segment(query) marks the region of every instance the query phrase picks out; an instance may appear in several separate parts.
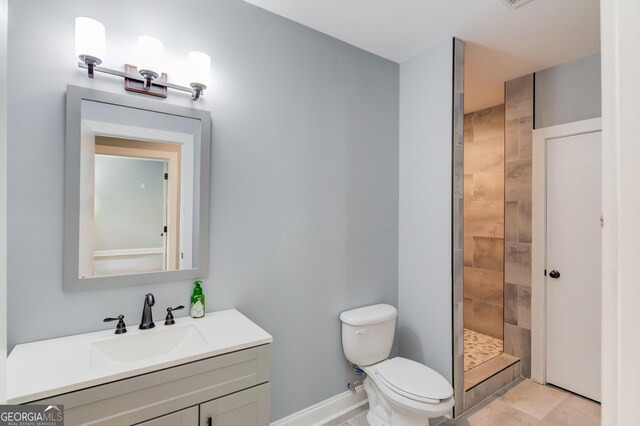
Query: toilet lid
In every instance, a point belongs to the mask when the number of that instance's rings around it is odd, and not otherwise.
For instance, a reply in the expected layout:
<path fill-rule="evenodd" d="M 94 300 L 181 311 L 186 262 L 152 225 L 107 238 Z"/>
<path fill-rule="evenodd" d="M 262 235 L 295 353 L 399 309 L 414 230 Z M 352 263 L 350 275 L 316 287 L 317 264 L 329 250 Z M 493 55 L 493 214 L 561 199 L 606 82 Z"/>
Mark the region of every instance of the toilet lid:
<path fill-rule="evenodd" d="M 383 362 L 377 365 L 376 374 L 384 383 L 388 387 L 392 390 L 408 398 L 423 402 L 436 403 L 449 398 L 453 395 L 453 389 L 449 383 L 438 373 L 424 365 L 401 357 L 397 357 Z"/>

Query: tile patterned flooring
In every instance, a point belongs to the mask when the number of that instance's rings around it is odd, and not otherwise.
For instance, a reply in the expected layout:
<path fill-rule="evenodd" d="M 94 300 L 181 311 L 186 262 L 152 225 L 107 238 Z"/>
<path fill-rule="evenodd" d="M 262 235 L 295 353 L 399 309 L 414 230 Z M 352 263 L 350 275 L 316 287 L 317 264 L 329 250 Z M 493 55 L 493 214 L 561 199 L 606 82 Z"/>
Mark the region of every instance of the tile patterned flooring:
<path fill-rule="evenodd" d="M 440 425 L 473 426 L 600 426 L 600 404 L 557 388 L 537 384 L 527 379 L 521 379 L 513 385 L 498 392 L 456 420 L 444 422 Z"/>
<path fill-rule="evenodd" d="M 361 412 L 353 417 L 344 422 L 336 426 L 369 426 L 366 417 L 367 412 L 366 411 L 362 412 Z"/>
<path fill-rule="evenodd" d="M 368 423 L 366 419 L 366 415 L 368 410 L 368 403 L 356 409 L 347 413 L 340 417 L 323 425 L 324 426 L 368 426 Z"/>
<path fill-rule="evenodd" d="M 500 355 L 503 351 L 503 341 L 499 339 L 464 328 L 464 371 L 466 371 Z"/>
<path fill-rule="evenodd" d="M 600 426 L 600 404 L 556 388 L 537 384 L 527 379 L 521 379 L 508 387 L 498 392 L 456 420 L 449 420 L 439 423 L 440 426 Z M 360 408 L 356 414 L 351 418 L 338 424 L 338 426 L 368 426 L 366 420 L 366 413 Z"/>

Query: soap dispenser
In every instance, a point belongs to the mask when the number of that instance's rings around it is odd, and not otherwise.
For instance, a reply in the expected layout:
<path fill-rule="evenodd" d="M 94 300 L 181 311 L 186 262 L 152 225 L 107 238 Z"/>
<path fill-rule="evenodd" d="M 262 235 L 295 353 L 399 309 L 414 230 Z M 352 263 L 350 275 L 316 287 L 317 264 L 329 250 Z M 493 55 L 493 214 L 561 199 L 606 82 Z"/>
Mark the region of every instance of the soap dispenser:
<path fill-rule="evenodd" d="M 205 297 L 201 289 L 202 281 L 194 281 L 195 287 L 191 299 L 191 305 L 190 314 L 192 318 L 201 318 L 205 316 Z"/>

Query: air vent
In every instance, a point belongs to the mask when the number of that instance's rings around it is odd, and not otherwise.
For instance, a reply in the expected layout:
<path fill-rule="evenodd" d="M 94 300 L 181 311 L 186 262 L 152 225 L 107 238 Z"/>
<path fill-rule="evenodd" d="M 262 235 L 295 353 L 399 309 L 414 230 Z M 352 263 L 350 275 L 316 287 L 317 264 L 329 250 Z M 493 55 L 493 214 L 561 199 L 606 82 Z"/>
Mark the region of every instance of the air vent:
<path fill-rule="evenodd" d="M 532 0 L 502 0 L 509 8 L 514 9 L 522 6 L 530 2 Z"/>

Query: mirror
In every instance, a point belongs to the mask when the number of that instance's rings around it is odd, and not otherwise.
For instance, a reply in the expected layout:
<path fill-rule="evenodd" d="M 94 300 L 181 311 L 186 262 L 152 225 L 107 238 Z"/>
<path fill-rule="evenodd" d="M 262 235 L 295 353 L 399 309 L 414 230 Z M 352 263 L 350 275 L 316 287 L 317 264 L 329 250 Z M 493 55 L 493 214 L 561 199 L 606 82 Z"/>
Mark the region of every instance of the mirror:
<path fill-rule="evenodd" d="M 205 111 L 72 86 L 67 86 L 67 140 L 66 144 L 64 281 L 66 290 L 83 290 L 202 277 L 208 273 L 208 250 L 210 115 Z"/>

